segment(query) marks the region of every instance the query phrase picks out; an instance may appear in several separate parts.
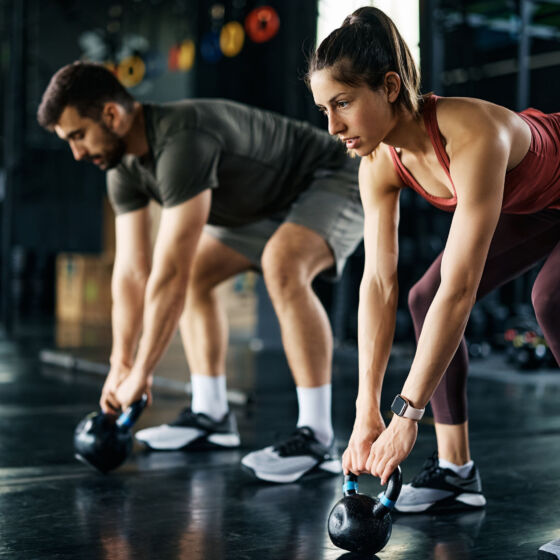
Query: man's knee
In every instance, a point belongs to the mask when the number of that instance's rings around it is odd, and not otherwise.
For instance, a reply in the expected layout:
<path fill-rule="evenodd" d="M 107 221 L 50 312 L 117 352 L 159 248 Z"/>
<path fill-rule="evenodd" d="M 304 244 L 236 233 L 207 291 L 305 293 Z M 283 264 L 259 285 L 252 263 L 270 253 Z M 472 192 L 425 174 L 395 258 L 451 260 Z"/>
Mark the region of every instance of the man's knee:
<path fill-rule="evenodd" d="M 287 297 L 294 294 L 303 289 L 312 282 L 305 263 L 305 259 L 296 251 L 290 252 L 288 248 L 281 248 L 274 246 L 268 247 L 267 245 L 263 253 L 261 262 L 263 274 L 267 288 L 272 297 Z"/>
<path fill-rule="evenodd" d="M 261 260 L 262 271 L 269 294 L 277 301 L 287 301 L 296 297 L 303 291 L 310 290 L 313 279 L 322 271 L 327 269 L 333 265 L 334 259 L 332 252 L 327 243 L 321 236 L 305 227 L 294 224 L 284 224 L 269 241 L 264 249 Z"/>

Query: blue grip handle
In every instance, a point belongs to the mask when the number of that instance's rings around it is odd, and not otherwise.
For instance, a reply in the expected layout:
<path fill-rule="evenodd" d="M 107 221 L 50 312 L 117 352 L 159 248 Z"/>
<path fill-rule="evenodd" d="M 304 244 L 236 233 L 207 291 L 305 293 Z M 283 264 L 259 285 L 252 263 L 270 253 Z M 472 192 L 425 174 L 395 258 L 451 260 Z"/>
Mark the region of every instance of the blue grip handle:
<path fill-rule="evenodd" d="M 141 399 L 131 404 L 126 410 L 121 413 L 116 422 L 116 425 L 120 428 L 126 429 L 131 427 L 137 420 L 147 404 L 148 399 L 147 395 L 143 395 Z"/>

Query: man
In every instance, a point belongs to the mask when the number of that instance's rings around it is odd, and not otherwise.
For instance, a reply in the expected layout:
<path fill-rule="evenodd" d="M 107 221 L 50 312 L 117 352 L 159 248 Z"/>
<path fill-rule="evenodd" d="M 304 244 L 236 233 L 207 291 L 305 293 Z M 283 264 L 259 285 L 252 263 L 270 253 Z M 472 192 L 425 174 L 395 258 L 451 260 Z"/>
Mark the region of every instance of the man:
<path fill-rule="evenodd" d="M 116 254 L 112 283 L 113 302 L 111 367 L 99 401 L 105 413 L 121 409 L 150 391 L 154 369 L 179 324 L 191 372 L 192 402 L 173 423 L 138 431 L 137 438 L 153 449 L 180 449 L 202 440 L 223 447 L 239 446 L 239 433 L 226 399 L 225 358 L 227 346 L 227 324 L 215 291 L 219 283 L 248 269 L 261 270 L 279 321 L 284 348 L 297 386 L 299 413 L 296 432 L 286 441 L 249 454 L 241 462 L 260 479 L 291 483 L 315 468 L 332 474 L 342 471 L 335 449 L 331 417 L 331 370 L 332 336 L 327 316 L 310 285 L 319 272 L 337 277 L 362 236 L 363 218 L 357 185 L 357 163 L 347 157 L 343 145 L 308 124 L 225 100 L 191 100 L 162 105 L 140 104 L 125 90 L 112 73 L 99 65 L 77 62 L 61 68 L 50 81 L 38 111 L 38 122 L 68 142 L 76 160 L 91 161 L 107 172 L 108 194 L 116 213 Z M 153 198 L 164 207 L 152 257 L 150 252 L 148 202 Z"/>

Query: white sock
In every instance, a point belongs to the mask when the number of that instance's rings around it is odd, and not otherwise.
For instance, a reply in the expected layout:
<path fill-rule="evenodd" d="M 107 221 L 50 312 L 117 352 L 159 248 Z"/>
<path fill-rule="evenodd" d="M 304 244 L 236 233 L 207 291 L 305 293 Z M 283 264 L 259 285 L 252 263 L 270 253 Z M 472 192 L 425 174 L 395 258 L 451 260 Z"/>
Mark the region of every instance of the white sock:
<path fill-rule="evenodd" d="M 442 468 L 446 468 L 451 470 L 456 473 L 459 477 L 463 478 L 467 477 L 471 468 L 475 464 L 472 460 L 468 462 L 463 465 L 457 465 L 443 459 L 439 459 L 439 466 Z"/>
<path fill-rule="evenodd" d="M 191 404 L 192 411 L 196 413 L 203 413 L 216 421 L 221 420 L 228 411 L 228 405 L 226 391 L 226 376 L 223 374 L 216 377 L 196 374 L 191 374 L 192 399 Z"/>
<path fill-rule="evenodd" d="M 308 388 L 306 387 L 296 387 L 299 409 L 299 414 L 297 427 L 309 426 L 313 431 L 319 442 L 327 446 L 332 442 L 333 436 L 333 431 L 331 417 L 331 400 L 332 388 L 331 383 L 317 387 Z"/>

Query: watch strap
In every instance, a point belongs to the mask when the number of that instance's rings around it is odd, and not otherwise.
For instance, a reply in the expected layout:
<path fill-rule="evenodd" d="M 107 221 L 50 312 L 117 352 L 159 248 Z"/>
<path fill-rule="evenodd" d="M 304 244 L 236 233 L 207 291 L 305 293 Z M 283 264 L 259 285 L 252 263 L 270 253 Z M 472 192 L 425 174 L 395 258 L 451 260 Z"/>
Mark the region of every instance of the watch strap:
<path fill-rule="evenodd" d="M 419 421 L 423 417 L 425 410 L 424 408 L 420 409 L 412 407 L 409 402 L 406 398 L 399 394 L 395 398 L 395 399 L 391 408 L 393 412 L 399 416 L 416 421 Z M 401 405 L 404 400 L 405 405 L 399 410 L 395 406 L 400 399 Z"/>
<path fill-rule="evenodd" d="M 426 409 L 418 409 L 413 407 L 409 404 L 404 412 L 402 416 L 405 418 L 411 419 L 417 421 L 418 421 L 423 417 L 425 410 Z"/>

